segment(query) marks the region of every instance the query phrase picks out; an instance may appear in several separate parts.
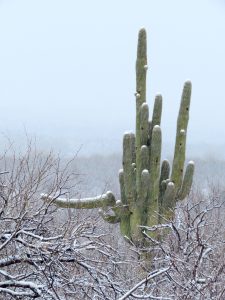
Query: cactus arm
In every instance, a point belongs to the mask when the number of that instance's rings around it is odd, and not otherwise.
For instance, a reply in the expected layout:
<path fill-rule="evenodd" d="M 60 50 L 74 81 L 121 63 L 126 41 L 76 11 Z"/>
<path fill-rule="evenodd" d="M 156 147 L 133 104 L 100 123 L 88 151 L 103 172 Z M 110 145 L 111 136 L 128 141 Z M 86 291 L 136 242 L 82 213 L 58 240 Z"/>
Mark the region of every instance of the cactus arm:
<path fill-rule="evenodd" d="M 149 151 L 147 146 L 145 145 L 144 144 L 141 148 L 141 168 L 142 170 L 147 169 L 148 171 L 149 163 Z"/>
<path fill-rule="evenodd" d="M 164 160 L 163 161 L 161 166 L 160 179 L 160 183 L 161 185 L 162 181 L 167 180 L 169 178 L 170 174 L 170 165 L 168 160 L 166 159 Z"/>
<path fill-rule="evenodd" d="M 173 165 L 171 177 L 171 181 L 174 182 L 176 191 L 179 191 L 181 187 L 183 176 L 183 171 L 185 159 L 185 147 L 186 137 L 186 133 L 184 129 L 181 129 L 180 132 L 177 133 L 176 138 L 175 154 L 174 155 Z"/>
<path fill-rule="evenodd" d="M 121 169 L 119 171 L 119 180 L 120 186 L 121 200 L 123 204 L 127 204 L 127 201 L 125 193 L 125 189 L 124 176 L 124 171 L 125 170 Z"/>
<path fill-rule="evenodd" d="M 146 168 L 142 171 L 141 178 L 141 187 L 140 192 L 138 196 L 138 201 L 136 202 L 136 206 L 132 213 L 130 217 L 131 235 L 132 240 L 135 241 L 136 245 L 141 245 L 143 241 L 143 237 L 140 225 L 145 224 L 146 224 L 147 216 L 147 203 L 149 192 L 149 185 L 150 179 L 149 172 Z"/>
<path fill-rule="evenodd" d="M 162 144 L 161 137 L 161 130 L 160 128 L 157 124 L 153 129 L 152 134 L 151 153 L 149 168 L 150 172 L 150 183 L 151 181 L 150 188 L 150 201 L 152 202 L 156 201 L 157 197 L 158 197 L 159 181 L 160 169 L 161 149 L 161 142 Z"/>
<path fill-rule="evenodd" d="M 135 200 L 135 190 L 133 174 L 133 164 L 135 161 L 135 137 L 133 133 L 126 133 L 124 134 L 123 143 L 123 170 L 125 197 L 123 197 L 125 201 L 124 204 L 129 204 L 133 207 Z"/>
<path fill-rule="evenodd" d="M 146 31 L 143 27 L 139 32 L 138 41 L 137 51 L 136 70 L 136 93 L 140 95 L 136 95 L 137 103 L 138 113 L 141 106 L 146 100 L 146 82 L 147 62 L 147 35 Z"/>
<path fill-rule="evenodd" d="M 137 51 L 136 70 L 136 167 L 137 169 L 136 172 L 137 191 L 138 195 L 141 187 L 141 146 L 142 146 L 141 141 L 141 107 L 144 102 L 146 102 L 146 84 L 147 62 L 147 43 L 146 38 L 147 40 L 145 28 L 139 31 Z"/>
<path fill-rule="evenodd" d="M 148 211 L 148 225 L 152 225 L 155 221 L 155 218 L 152 217 L 153 214 L 155 214 L 155 211 L 158 211 L 158 204 L 159 184 L 160 170 L 161 148 L 162 140 L 160 126 L 156 125 L 153 129 L 152 131 L 151 152 L 149 169 L 150 171 L 150 186 L 149 190 Z"/>
<path fill-rule="evenodd" d="M 160 127 L 161 123 L 162 107 L 162 95 L 158 94 L 157 96 L 156 94 L 154 105 L 152 119 L 152 127 L 153 129 L 155 125 L 159 125 Z"/>
<path fill-rule="evenodd" d="M 152 119 L 149 125 L 149 145 L 151 146 L 152 132 L 154 126 L 159 125 L 159 127 L 161 123 L 162 107 L 162 97 L 159 93 L 155 98 L 153 111 L 152 115 Z M 151 147 L 150 146 L 149 150 L 151 154 Z"/>
<path fill-rule="evenodd" d="M 171 215 L 171 210 L 174 208 L 175 204 L 175 198 L 176 194 L 175 185 L 173 182 L 168 182 L 164 196 L 164 197 L 162 205 L 162 209 L 165 216 L 168 217 Z"/>
<path fill-rule="evenodd" d="M 172 182 L 174 182 L 176 191 L 179 191 L 181 187 L 182 182 L 184 165 L 185 157 L 186 139 L 186 135 L 189 117 L 190 102 L 191 94 L 191 82 L 187 80 L 184 85 L 181 101 L 180 108 L 177 121 L 177 128 L 176 139 L 174 155 L 172 171 L 171 178 Z"/>
<path fill-rule="evenodd" d="M 161 167 L 161 170 L 159 182 L 159 197 L 158 201 L 159 207 L 159 217 L 162 214 L 162 210 L 163 200 L 167 185 L 166 180 L 169 178 L 170 174 L 170 165 L 168 160 L 163 160 Z"/>
<path fill-rule="evenodd" d="M 129 210 L 128 207 L 126 211 L 121 209 L 121 211 L 116 213 L 120 215 L 120 226 L 121 234 L 124 236 L 128 236 L 126 237 L 130 238 L 130 213 L 127 213 L 127 211 Z M 125 187 L 124 176 L 124 172 L 122 168 L 119 172 L 119 177 L 121 196 L 121 205 L 126 205 L 127 203 L 127 201 L 125 193 Z M 131 169 L 132 173 L 132 178 L 133 176 L 133 164 Z M 118 205 L 118 200 L 117 203 Z"/>
<path fill-rule="evenodd" d="M 177 121 L 177 132 L 178 132 L 182 129 L 184 129 L 186 132 L 187 129 L 189 118 L 190 103 L 191 95 L 192 85 L 190 81 L 186 81 L 184 84 L 180 108 Z"/>
<path fill-rule="evenodd" d="M 148 206 L 147 208 L 148 202 L 149 192 L 150 176 L 149 171 L 146 169 L 145 168 L 142 172 L 141 179 L 141 192 L 139 205 L 139 209 L 141 216 L 141 224 L 147 224 L 147 222 Z"/>
<path fill-rule="evenodd" d="M 161 123 L 162 107 L 162 97 L 159 93 L 155 98 L 153 111 L 152 118 L 152 119 L 149 125 L 149 159 L 151 162 L 151 149 L 153 145 L 152 144 L 152 133 L 154 126 L 158 125 L 159 127 Z"/>
<path fill-rule="evenodd" d="M 147 145 L 150 147 L 150 142 L 152 130 L 153 126 L 152 128 L 152 121 L 149 120 L 148 124 L 148 128 L 149 136 Z"/>
<path fill-rule="evenodd" d="M 190 161 L 187 166 L 186 169 L 184 177 L 182 184 L 181 189 L 179 192 L 178 196 L 179 200 L 183 200 L 190 192 L 193 180 L 194 170 L 195 166 L 193 161 Z"/>
<path fill-rule="evenodd" d="M 41 199 L 48 202 L 52 201 L 54 204 L 62 208 L 68 208 L 85 209 L 100 208 L 98 207 L 114 206 L 116 202 L 115 197 L 112 192 L 108 191 L 107 193 L 91 198 L 71 199 L 62 198 L 58 197 L 51 196 L 47 194 L 41 194 Z"/>
<path fill-rule="evenodd" d="M 147 103 L 143 103 L 141 107 L 140 116 L 140 130 L 141 146 L 146 145 L 147 145 L 149 136 L 149 120 L 148 122 L 149 116 L 149 108 Z"/>

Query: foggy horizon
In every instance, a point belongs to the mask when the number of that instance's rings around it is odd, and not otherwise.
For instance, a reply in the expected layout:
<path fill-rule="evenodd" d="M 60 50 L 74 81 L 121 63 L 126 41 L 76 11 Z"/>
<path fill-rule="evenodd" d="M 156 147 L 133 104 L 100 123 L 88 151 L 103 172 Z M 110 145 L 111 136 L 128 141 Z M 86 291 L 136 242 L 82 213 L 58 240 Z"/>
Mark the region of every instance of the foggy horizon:
<path fill-rule="evenodd" d="M 183 83 L 188 79 L 192 80 L 193 89 L 187 143 L 187 156 L 196 155 L 223 155 L 225 151 L 224 111 L 225 95 L 223 87 L 225 75 L 225 43 L 223 38 L 225 26 L 225 3 L 219 0 L 213 1 L 183 1 L 173 0 L 168 3 L 161 1 L 123 2 L 115 1 L 108 3 L 98 0 L 94 3 L 73 1 L 10 1 L 2 0 L 0 4 L 0 107 L 2 114 L 0 121 L 0 132 L 19 143 L 25 138 L 25 131 L 30 136 L 36 136 L 40 146 L 70 153 L 81 148 L 80 153 L 84 155 L 98 153 L 107 154 L 121 151 L 122 134 L 126 131 L 134 131 L 135 123 L 135 65 L 137 41 L 137 35 L 140 28 L 145 27 L 148 35 L 148 55 L 147 100 L 151 112 L 155 94 L 159 93 L 163 94 L 163 108 L 162 123 L 163 145 L 173 151 L 176 127 L 176 122 Z"/>

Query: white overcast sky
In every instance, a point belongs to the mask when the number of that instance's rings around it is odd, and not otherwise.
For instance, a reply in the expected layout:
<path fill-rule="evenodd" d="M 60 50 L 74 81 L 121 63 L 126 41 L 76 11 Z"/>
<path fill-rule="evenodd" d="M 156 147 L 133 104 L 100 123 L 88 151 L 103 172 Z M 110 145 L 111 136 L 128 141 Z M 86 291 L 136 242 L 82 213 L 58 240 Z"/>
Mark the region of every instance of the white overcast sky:
<path fill-rule="evenodd" d="M 120 149 L 118 145 L 125 130 L 134 130 L 135 104 L 135 65 L 137 34 L 140 27 L 145 27 L 148 33 L 148 101 L 151 110 L 154 96 L 158 92 L 162 93 L 164 101 L 163 114 L 163 138 L 166 143 L 174 139 L 176 120 L 183 83 L 187 78 L 193 82 L 193 93 L 188 135 L 188 144 L 211 146 L 216 149 L 225 143 L 225 0 L 115 0 L 111 1 L 95 0 L 0 0 L 0 131 L 17 138 L 25 130 L 40 137 L 52 146 L 62 144 L 71 145 L 75 148 L 83 143 L 86 151 L 93 151 L 92 147 L 99 152 L 99 145 L 108 144 L 112 151 Z"/>

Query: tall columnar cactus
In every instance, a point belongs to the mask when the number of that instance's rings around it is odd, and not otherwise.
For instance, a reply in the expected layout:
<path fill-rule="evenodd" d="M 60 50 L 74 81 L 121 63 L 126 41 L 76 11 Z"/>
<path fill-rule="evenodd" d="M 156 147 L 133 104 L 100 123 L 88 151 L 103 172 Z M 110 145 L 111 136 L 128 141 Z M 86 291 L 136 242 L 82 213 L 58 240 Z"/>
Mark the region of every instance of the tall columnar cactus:
<path fill-rule="evenodd" d="M 102 207 L 101 214 L 106 221 L 113 223 L 120 223 L 121 233 L 138 245 L 143 242 L 143 236 L 139 225 L 144 225 L 151 226 L 160 223 L 162 219 L 173 217 L 173 210 L 178 200 L 182 200 L 189 194 L 192 184 L 194 169 L 194 164 L 192 161 L 188 163 L 185 172 L 184 170 L 187 126 L 188 126 L 189 112 L 191 93 L 191 82 L 187 81 L 184 85 L 177 122 L 177 129 L 174 156 L 171 170 L 169 162 L 165 159 L 161 164 L 161 148 L 162 140 L 160 124 L 161 120 L 162 104 L 162 95 L 156 95 L 151 122 L 149 119 L 149 110 L 146 100 L 147 53 L 146 33 L 145 29 L 141 29 L 139 33 L 137 52 L 136 71 L 136 133 L 125 133 L 123 140 L 123 167 L 119 172 L 119 179 L 121 194 L 121 200 L 116 201 L 114 195 L 110 192 L 94 198 L 65 200 L 60 198 L 54 200 L 56 204 L 62 207 L 85 208 L 93 208 Z M 113 215 L 106 212 L 106 207 L 110 207 L 113 212 Z M 50 195 L 42 195 L 43 200 L 51 199 Z"/>

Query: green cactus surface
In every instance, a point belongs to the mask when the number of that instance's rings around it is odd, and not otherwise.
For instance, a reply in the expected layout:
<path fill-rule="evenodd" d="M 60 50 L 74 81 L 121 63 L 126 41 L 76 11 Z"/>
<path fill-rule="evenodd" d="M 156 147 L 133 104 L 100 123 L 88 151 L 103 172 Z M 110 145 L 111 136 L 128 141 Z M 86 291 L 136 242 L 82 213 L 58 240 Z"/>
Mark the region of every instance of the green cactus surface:
<path fill-rule="evenodd" d="M 121 234 L 138 246 L 143 245 L 144 241 L 141 226 L 153 226 L 171 219 L 174 217 L 174 210 L 177 201 L 182 200 L 187 197 L 190 192 L 192 184 L 194 171 L 194 164 L 191 160 L 184 169 L 185 161 L 186 139 L 189 116 L 191 93 L 192 86 L 190 81 L 185 82 L 181 99 L 180 107 L 178 115 L 176 137 L 173 161 L 171 167 L 168 160 L 161 161 L 162 135 L 161 129 L 162 99 L 161 95 L 156 95 L 153 109 L 152 118 L 149 120 L 149 108 L 146 102 L 146 78 L 148 66 L 147 65 L 147 35 L 145 29 L 141 29 L 139 33 L 137 50 L 136 71 L 136 129 L 135 133 L 125 133 L 123 139 L 123 149 L 122 168 L 119 172 L 119 179 L 121 195 L 120 200 L 116 201 L 112 191 L 107 193 L 93 198 L 64 200 L 59 198 L 55 199 L 48 195 L 42 195 L 42 199 L 47 200 L 52 200 L 57 205 L 62 207 L 83 208 L 101 208 L 100 213 L 104 220 L 113 223 L 120 223 Z"/>

